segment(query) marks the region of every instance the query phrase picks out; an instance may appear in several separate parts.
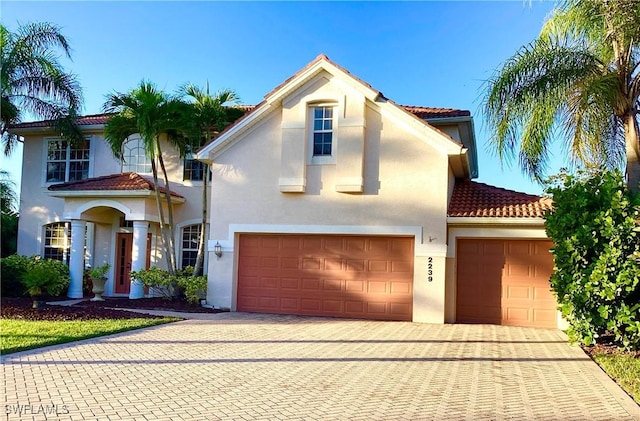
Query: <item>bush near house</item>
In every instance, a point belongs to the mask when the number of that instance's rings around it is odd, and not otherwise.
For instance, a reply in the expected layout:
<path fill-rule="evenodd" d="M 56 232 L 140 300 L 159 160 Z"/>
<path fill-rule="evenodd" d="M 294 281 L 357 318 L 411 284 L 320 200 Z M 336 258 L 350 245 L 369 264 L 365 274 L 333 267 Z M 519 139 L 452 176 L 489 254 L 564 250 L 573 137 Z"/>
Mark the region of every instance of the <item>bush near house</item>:
<path fill-rule="evenodd" d="M 629 191 L 620 172 L 590 170 L 581 172 L 574 176 L 564 172 L 550 180 L 547 190 L 554 202 L 554 209 L 546 214 L 546 233 L 555 244 L 552 250 L 555 261 L 555 270 L 551 278 L 551 286 L 557 297 L 561 312 L 571 325 L 568 332 L 570 338 L 585 345 L 594 344 L 602 335 L 613 335 L 616 344 L 626 349 L 640 349 L 640 264 L 632 257 L 640 251 L 639 234 L 634 229 L 638 214 L 637 205 L 640 198 Z"/>
<path fill-rule="evenodd" d="M 38 257 L 31 259 L 28 265 L 26 273 L 23 274 L 21 281 L 27 293 L 34 298 L 50 296 L 58 296 L 68 289 L 70 281 L 69 270 L 67 266 L 60 261 L 51 259 L 42 259 Z"/>
<path fill-rule="evenodd" d="M 35 255 L 30 257 L 19 255 L 11 255 L 0 260 L 1 295 L 4 297 L 16 297 L 28 294 L 32 296 L 58 296 L 64 292 L 68 286 L 70 281 L 68 267 L 63 263 L 59 261 L 51 259 L 43 259 L 39 256 Z"/>
<path fill-rule="evenodd" d="M 25 292 L 22 283 L 22 277 L 26 272 L 31 260 L 31 259 L 25 256 L 14 254 L 0 259 L 0 294 L 4 297 L 15 297 L 24 295 Z"/>
<path fill-rule="evenodd" d="M 165 298 L 171 298 L 184 296 L 189 303 L 193 304 L 197 304 L 206 297 L 207 276 L 193 276 L 193 267 L 189 267 L 176 271 L 175 275 L 171 275 L 168 271 L 153 267 L 149 269 L 136 271 L 131 272 L 130 277 L 148 287 L 153 289 Z"/>

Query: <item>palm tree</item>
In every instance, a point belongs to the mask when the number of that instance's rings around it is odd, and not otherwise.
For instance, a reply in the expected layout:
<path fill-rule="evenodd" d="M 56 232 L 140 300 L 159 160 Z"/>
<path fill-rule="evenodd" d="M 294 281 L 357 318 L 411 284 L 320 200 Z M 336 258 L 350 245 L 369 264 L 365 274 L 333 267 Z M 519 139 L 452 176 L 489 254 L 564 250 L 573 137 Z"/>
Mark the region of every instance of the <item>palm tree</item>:
<path fill-rule="evenodd" d="M 73 74 L 65 72 L 56 55 L 56 50 L 60 50 L 70 59 L 70 48 L 66 38 L 62 35 L 59 27 L 49 23 L 31 23 L 19 27 L 14 33 L 10 32 L 4 25 L 0 25 L 0 58 L 1 62 L 0 79 L 1 100 L 0 109 L 1 120 L 0 129 L 5 155 L 10 155 L 18 139 L 17 135 L 8 132 L 9 126 L 20 122 L 25 113 L 30 114 L 38 118 L 56 121 L 63 136 L 70 141 L 77 141 L 83 138 L 75 123 L 75 118 L 81 106 L 82 96 L 80 84 Z"/>
<path fill-rule="evenodd" d="M 225 104 L 239 102 L 239 96 L 232 90 L 222 90 L 213 95 L 209 94 L 209 86 L 207 82 L 205 90 L 191 84 L 187 84 L 180 88 L 179 93 L 188 99 L 191 105 L 191 111 L 190 115 L 192 131 L 189 136 L 191 149 L 195 149 L 212 139 L 217 130 L 221 130 L 244 113 L 239 110 L 230 110 Z M 205 246 L 205 236 L 207 224 L 208 189 L 208 180 L 209 168 L 208 164 L 203 164 L 202 219 L 198 249 L 194 272 L 197 277 L 203 273 Z"/>
<path fill-rule="evenodd" d="M 8 172 L 4 170 L 0 170 L 0 212 L 1 216 L 0 227 L 1 231 L 0 252 L 1 258 L 16 253 L 17 228 L 18 220 L 18 215 L 16 211 L 18 207 L 18 199 L 15 190 L 15 183 L 12 181 Z"/>
<path fill-rule="evenodd" d="M 161 148 L 161 139 L 163 135 L 182 151 L 183 147 L 178 141 L 178 126 L 187 110 L 187 104 L 160 91 L 150 82 L 142 81 L 138 87 L 125 94 L 119 93 L 114 93 L 108 96 L 107 100 L 103 106 L 103 110 L 108 113 L 115 113 L 108 121 L 105 126 L 105 139 L 110 146 L 114 155 L 121 159 L 123 147 L 128 137 L 134 134 L 139 134 L 143 141 L 146 154 L 150 158 L 156 198 L 157 210 L 160 222 L 161 236 L 164 251 L 168 261 L 168 271 L 173 274 L 176 268 L 173 213 L 169 179 L 166 171 Z M 166 222 L 159 189 L 160 185 L 156 160 L 159 165 L 163 175 L 168 218 Z"/>
<path fill-rule="evenodd" d="M 565 0 L 553 12 L 536 40 L 522 48 L 503 65 L 489 81 L 484 105 L 488 127 L 494 131 L 491 141 L 501 160 L 511 160 L 518 149 L 519 161 L 524 172 L 537 179 L 544 175 L 550 154 L 551 139 L 557 131 L 563 132 L 573 165 L 594 164 L 611 168 L 622 166 L 626 159 L 627 181 L 631 190 L 638 191 L 640 179 L 640 148 L 638 123 L 640 88 L 640 0 Z"/>

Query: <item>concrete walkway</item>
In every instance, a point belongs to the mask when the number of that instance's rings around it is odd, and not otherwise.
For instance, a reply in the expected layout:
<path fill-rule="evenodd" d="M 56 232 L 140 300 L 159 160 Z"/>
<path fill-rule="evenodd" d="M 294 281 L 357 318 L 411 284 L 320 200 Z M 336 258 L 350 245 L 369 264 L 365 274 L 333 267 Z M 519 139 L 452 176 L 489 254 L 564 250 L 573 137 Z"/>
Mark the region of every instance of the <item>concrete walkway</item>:
<path fill-rule="evenodd" d="M 520 420 L 640 420 L 640 408 L 577 347 L 568 346 L 561 331 L 481 325 L 433 325 L 402 322 L 382 322 L 235 313 L 207 314 L 207 320 L 189 320 L 115 335 L 4 356 L 2 369 L 6 419 L 169 420 Z"/>

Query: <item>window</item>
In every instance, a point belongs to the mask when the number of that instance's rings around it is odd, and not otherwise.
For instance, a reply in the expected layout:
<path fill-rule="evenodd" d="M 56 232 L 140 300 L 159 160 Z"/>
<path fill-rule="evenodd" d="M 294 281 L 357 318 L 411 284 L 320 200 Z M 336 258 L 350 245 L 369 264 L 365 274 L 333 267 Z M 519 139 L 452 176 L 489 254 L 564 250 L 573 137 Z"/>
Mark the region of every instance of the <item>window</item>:
<path fill-rule="evenodd" d="M 204 177 L 205 167 L 204 163 L 193 158 L 193 154 L 188 147 L 184 160 L 183 175 L 183 180 L 199 181 L 203 181 Z M 211 180 L 211 174 L 209 171 L 209 180 Z"/>
<path fill-rule="evenodd" d="M 138 136 L 132 136 L 123 146 L 123 155 L 122 172 L 151 173 L 151 162 L 145 150 L 143 140 Z"/>
<path fill-rule="evenodd" d="M 89 178 L 90 154 L 90 140 L 88 139 L 78 145 L 73 146 L 66 141 L 61 139 L 49 139 L 47 143 L 46 182 L 63 182 L 83 180 Z"/>
<path fill-rule="evenodd" d="M 195 266 L 197 256 L 201 230 L 201 224 L 188 225 L 182 229 L 181 256 L 181 267 L 184 268 L 188 266 Z"/>
<path fill-rule="evenodd" d="M 58 222 L 45 225 L 44 230 L 44 248 L 43 257 L 45 258 L 58 260 L 64 262 L 65 264 L 69 264 L 69 256 L 70 244 L 71 228 L 69 222 Z"/>
<path fill-rule="evenodd" d="M 317 106 L 313 108 L 313 156 L 332 156 L 333 131 L 333 106 Z"/>

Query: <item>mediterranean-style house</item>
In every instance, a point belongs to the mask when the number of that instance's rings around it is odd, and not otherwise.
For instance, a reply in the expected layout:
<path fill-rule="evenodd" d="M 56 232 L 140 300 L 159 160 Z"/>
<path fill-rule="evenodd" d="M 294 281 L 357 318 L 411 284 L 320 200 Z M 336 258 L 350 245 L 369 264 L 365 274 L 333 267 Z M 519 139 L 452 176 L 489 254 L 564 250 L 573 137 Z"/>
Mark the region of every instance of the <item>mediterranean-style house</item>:
<path fill-rule="evenodd" d="M 202 161 L 212 165 L 207 270 L 208 280 L 207 303 L 215 307 L 241 311 L 441 323 L 488 323 L 556 328 L 561 323 L 548 282 L 553 263 L 541 216 L 550 205 L 549 200 L 472 181 L 478 174 L 475 136 L 471 114 L 464 110 L 398 105 L 321 54 L 315 60 L 267 94 L 264 100 L 193 155 L 181 160 L 175 151 L 165 148 L 176 222 L 175 231 L 179 265 L 192 264 L 196 253 L 201 205 Z M 68 261 L 72 278 L 69 297 L 82 297 L 82 268 L 107 262 L 113 265 L 105 295 L 141 298 L 145 292 L 129 279 L 129 271 L 163 263 L 149 164 L 135 136 L 127 140 L 123 162 L 115 159 L 101 136 L 107 115 L 81 117 L 78 122 L 87 136 L 86 144 L 74 149 L 54 134 L 50 122 L 22 123 L 12 130 L 25 138 L 18 249 L 19 254 L 39 254 Z"/>

